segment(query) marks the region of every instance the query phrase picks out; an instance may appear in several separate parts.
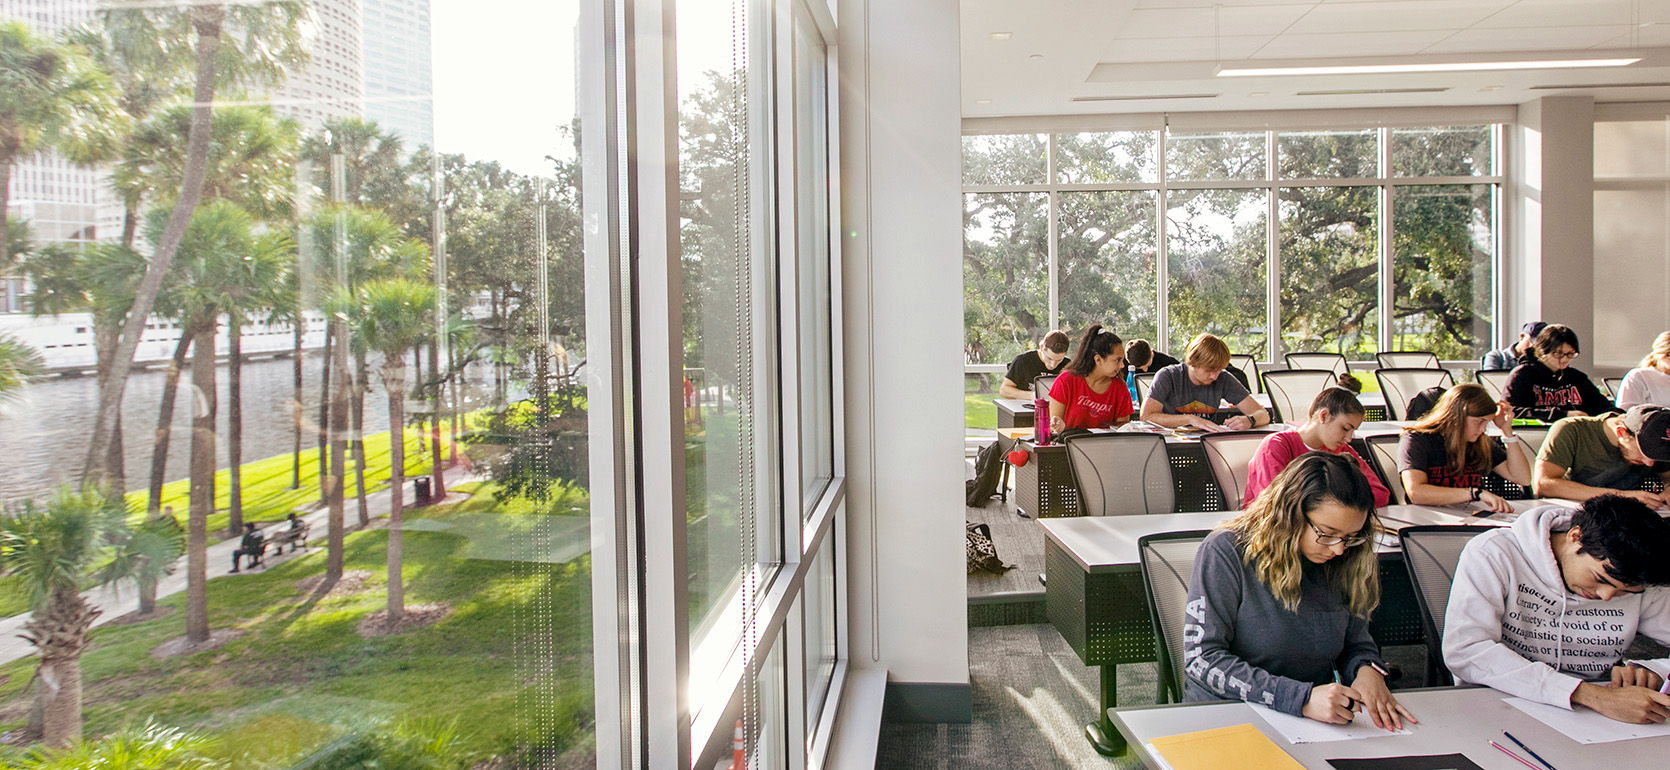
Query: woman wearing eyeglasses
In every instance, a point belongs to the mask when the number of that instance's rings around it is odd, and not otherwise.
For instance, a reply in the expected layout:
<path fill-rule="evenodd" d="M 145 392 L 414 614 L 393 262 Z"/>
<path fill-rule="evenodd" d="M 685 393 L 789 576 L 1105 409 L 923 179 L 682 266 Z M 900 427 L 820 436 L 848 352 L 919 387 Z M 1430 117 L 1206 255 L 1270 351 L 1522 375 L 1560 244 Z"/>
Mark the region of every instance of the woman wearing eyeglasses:
<path fill-rule="evenodd" d="M 1391 731 L 1416 720 L 1391 694 L 1385 682 L 1386 667 L 1369 632 L 1369 617 L 1379 600 L 1378 562 L 1371 539 L 1374 501 L 1368 481 L 1348 457 L 1313 451 L 1291 462 L 1248 508 L 1203 540 L 1193 571 L 1185 621 L 1185 701 L 1236 699 L 1328 723 L 1345 724 L 1362 707 L 1377 726 Z"/>
<path fill-rule="evenodd" d="M 1511 372 L 1505 385 L 1503 399 L 1512 406 L 1516 417 L 1552 422 L 1568 416 L 1593 416 L 1615 411 L 1614 405 L 1594 384 L 1585 373 L 1570 365 L 1580 350 L 1577 334 L 1565 325 L 1551 324 L 1543 329 L 1521 359 L 1521 363 Z"/>

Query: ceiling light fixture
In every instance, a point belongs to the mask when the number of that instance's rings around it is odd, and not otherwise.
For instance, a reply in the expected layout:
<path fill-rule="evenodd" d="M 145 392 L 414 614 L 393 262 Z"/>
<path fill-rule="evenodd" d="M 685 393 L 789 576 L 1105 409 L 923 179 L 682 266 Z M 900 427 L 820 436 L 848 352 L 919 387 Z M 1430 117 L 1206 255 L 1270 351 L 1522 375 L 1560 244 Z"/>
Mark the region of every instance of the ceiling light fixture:
<path fill-rule="evenodd" d="M 1009 32 L 994 32 L 990 34 L 990 39 L 995 40 L 1010 40 L 1013 34 Z"/>
<path fill-rule="evenodd" d="M 1312 75 L 1374 74 L 1424 73 L 1443 72 L 1584 68 L 1628 66 L 1642 60 L 1639 56 L 1634 58 L 1452 62 L 1310 66 L 1260 67 L 1219 67 L 1216 75 L 1222 77 L 1301 76 Z"/>
<path fill-rule="evenodd" d="M 988 105 L 992 103 L 992 99 L 976 99 L 975 102 L 976 105 Z"/>

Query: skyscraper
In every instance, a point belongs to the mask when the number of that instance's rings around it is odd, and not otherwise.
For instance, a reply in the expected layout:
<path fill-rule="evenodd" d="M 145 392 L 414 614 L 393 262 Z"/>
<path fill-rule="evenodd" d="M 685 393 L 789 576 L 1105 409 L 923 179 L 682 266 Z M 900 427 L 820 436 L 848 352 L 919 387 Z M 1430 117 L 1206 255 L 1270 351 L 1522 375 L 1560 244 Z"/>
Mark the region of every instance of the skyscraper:
<path fill-rule="evenodd" d="M 364 83 L 364 114 L 367 119 L 374 120 L 385 130 L 400 136 L 408 153 L 420 145 L 434 146 L 434 128 L 432 92 L 431 35 L 430 0 L 361 0 Z"/>
<path fill-rule="evenodd" d="M 316 32 L 309 42 L 310 62 L 299 71 L 291 73 L 285 84 L 273 98 L 275 111 L 280 115 L 297 118 L 305 133 L 314 133 L 325 121 L 335 118 L 358 117 L 362 116 L 362 94 L 363 84 L 360 9 L 360 0 L 309 0 Z"/>

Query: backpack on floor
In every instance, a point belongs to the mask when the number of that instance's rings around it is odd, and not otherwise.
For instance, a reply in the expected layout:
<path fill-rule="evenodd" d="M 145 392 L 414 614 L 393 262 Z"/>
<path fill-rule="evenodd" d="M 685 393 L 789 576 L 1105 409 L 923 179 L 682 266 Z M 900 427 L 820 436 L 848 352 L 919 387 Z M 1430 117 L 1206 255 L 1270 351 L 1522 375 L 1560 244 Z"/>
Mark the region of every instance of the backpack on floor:
<path fill-rule="evenodd" d="M 965 481 L 965 502 L 968 507 L 982 507 L 988 502 L 990 497 L 997 493 L 1004 457 L 999 448 L 999 442 L 995 442 L 981 449 L 977 455 L 975 465 L 975 476 Z"/>
<path fill-rule="evenodd" d="M 981 523 L 965 523 L 966 535 L 966 552 L 967 572 L 971 574 L 982 571 L 1000 574 L 1015 567 L 1003 563 L 996 551 L 988 525 Z"/>

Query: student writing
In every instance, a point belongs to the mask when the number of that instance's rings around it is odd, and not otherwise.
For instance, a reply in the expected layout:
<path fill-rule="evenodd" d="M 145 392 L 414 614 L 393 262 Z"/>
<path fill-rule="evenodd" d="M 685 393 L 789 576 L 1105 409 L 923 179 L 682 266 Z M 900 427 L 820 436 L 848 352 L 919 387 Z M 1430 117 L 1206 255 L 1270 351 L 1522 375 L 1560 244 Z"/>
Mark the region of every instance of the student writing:
<path fill-rule="evenodd" d="M 1311 402 L 1306 422 L 1296 429 L 1291 428 L 1272 434 L 1260 443 L 1249 463 L 1247 483 L 1241 507 L 1249 508 L 1259 495 L 1292 460 L 1310 451 L 1324 451 L 1349 457 L 1355 462 L 1371 487 L 1375 507 L 1383 507 L 1390 502 L 1390 492 L 1349 443 L 1364 420 L 1365 411 L 1355 394 L 1343 387 L 1329 387 L 1320 392 Z"/>
<path fill-rule="evenodd" d="M 1133 412 L 1132 400 L 1123 382 L 1125 363 L 1123 341 L 1115 333 L 1096 324 L 1087 329 L 1070 364 L 1055 380 L 1049 394 L 1051 432 L 1058 433 L 1066 429 L 1116 426 L 1127 422 Z"/>
<path fill-rule="evenodd" d="M 1207 431 L 1242 430 L 1269 424 L 1269 414 L 1251 395 L 1245 385 L 1225 371 L 1230 361 L 1230 350 L 1223 340 L 1211 334 L 1201 334 L 1192 340 L 1186 350 L 1183 362 L 1159 370 L 1141 410 L 1141 419 L 1169 428 L 1190 427 Z M 1230 418 L 1221 426 L 1210 420 L 1222 402 L 1233 404 L 1241 413 Z"/>
<path fill-rule="evenodd" d="M 1399 443 L 1398 466 L 1409 503 L 1427 505 L 1457 505 L 1477 501 L 1495 513 L 1513 510 L 1502 497 L 1483 489 L 1484 475 L 1493 471 L 1512 482 L 1530 487 L 1532 478 L 1528 456 L 1515 445 L 1521 440 L 1512 429 L 1511 407 L 1494 401 L 1482 386 L 1470 383 L 1448 389 L 1428 414 L 1404 431 Z M 1495 424 L 1503 435 L 1501 439 L 1486 435 L 1487 425 Z"/>

